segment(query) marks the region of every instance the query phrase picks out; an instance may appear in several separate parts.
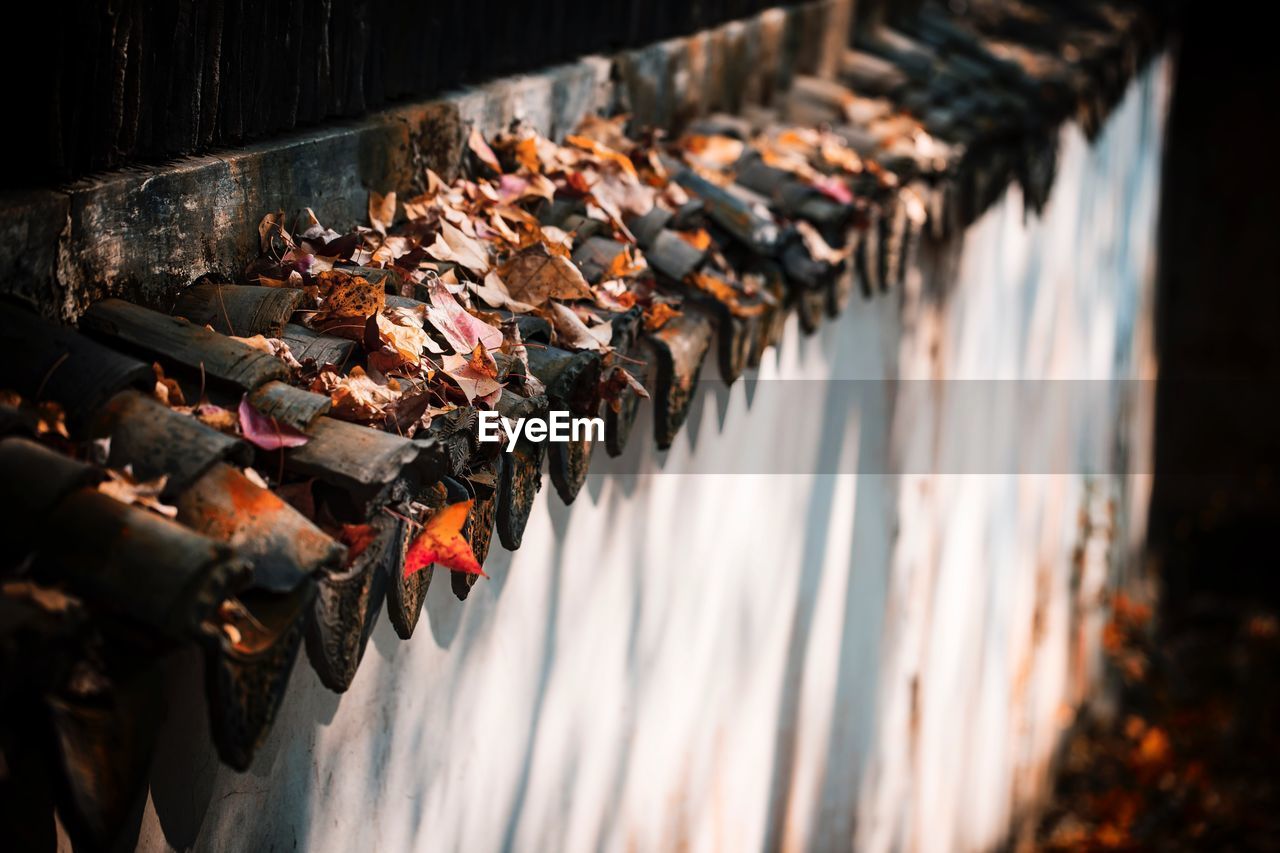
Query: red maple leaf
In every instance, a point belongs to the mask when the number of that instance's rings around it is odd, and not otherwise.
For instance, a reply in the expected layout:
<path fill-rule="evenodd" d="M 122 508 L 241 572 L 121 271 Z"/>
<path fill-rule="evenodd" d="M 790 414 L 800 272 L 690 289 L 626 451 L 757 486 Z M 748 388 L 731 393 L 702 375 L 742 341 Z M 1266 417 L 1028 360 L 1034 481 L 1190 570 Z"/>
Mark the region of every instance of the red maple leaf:
<path fill-rule="evenodd" d="M 421 532 L 411 544 L 405 556 L 404 575 L 408 577 L 434 563 L 444 566 L 452 570 L 487 576 L 476 559 L 470 545 L 462 535 L 462 531 L 473 503 L 472 499 L 444 507 L 429 518 Z"/>

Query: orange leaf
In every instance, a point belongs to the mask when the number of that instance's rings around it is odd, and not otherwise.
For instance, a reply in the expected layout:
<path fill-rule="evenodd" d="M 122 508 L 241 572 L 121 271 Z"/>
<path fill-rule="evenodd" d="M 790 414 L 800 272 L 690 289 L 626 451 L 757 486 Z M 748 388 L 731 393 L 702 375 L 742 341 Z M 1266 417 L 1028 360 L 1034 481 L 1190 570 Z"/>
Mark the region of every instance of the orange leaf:
<path fill-rule="evenodd" d="M 617 165 L 620 169 L 635 179 L 637 175 L 635 168 L 629 157 L 587 137 L 574 135 L 567 135 L 566 143 L 590 152 L 600 159 Z"/>
<path fill-rule="evenodd" d="M 348 564 L 354 561 L 376 538 L 377 533 L 374 527 L 368 524 L 343 524 L 338 536 L 339 541 L 348 547 Z"/>
<path fill-rule="evenodd" d="M 540 173 L 542 167 L 538 152 L 537 139 L 532 135 L 519 141 L 516 146 L 516 160 L 531 173 Z"/>
<path fill-rule="evenodd" d="M 408 577 L 434 563 L 439 564 L 455 571 L 486 576 L 475 557 L 470 545 L 461 534 L 474 501 L 468 500 L 444 507 L 431 516 L 406 553 L 404 564 L 404 576 Z"/>
<path fill-rule="evenodd" d="M 705 228 L 700 228 L 692 232 L 676 231 L 677 236 L 697 249 L 704 251 L 708 250 L 711 246 L 712 240 L 711 236 Z"/>
<path fill-rule="evenodd" d="M 497 368 L 495 360 L 485 349 L 483 343 L 477 342 L 468 361 L 468 365 L 473 372 L 490 379 L 497 379 Z"/>
<path fill-rule="evenodd" d="M 655 331 L 659 329 L 672 318 L 681 315 L 679 311 L 666 302 L 655 302 L 645 310 L 643 319 L 646 330 Z"/>
<path fill-rule="evenodd" d="M 608 279 L 624 278 L 645 269 L 646 265 L 642 259 L 637 260 L 633 255 L 630 246 L 624 246 L 624 249 L 613 258 L 603 274 L 603 278 Z"/>

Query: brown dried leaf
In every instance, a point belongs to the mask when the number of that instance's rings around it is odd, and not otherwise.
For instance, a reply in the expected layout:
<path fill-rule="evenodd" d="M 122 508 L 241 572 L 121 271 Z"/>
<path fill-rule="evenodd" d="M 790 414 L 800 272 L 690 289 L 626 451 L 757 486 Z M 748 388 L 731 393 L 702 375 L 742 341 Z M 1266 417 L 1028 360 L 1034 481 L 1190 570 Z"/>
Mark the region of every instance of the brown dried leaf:
<path fill-rule="evenodd" d="M 166 406 L 185 406 L 185 401 L 181 387 L 175 380 L 166 377 L 163 368 L 156 361 L 153 365 L 153 371 L 156 381 L 154 392 L 156 399 Z"/>
<path fill-rule="evenodd" d="M 643 320 L 645 329 L 652 332 L 661 328 L 671 319 L 680 315 L 680 311 L 667 302 L 654 302 L 644 310 Z"/>
<path fill-rule="evenodd" d="M 540 242 L 529 246 L 512 256 L 498 271 L 513 298 L 530 305 L 539 306 L 551 298 L 564 299 L 592 299 L 593 294 L 581 272 L 569 259 L 551 252 L 545 244 Z"/>
<path fill-rule="evenodd" d="M 126 504 L 142 506 L 166 517 L 172 518 L 177 515 L 177 508 L 164 504 L 158 499 L 167 484 L 167 474 L 151 480 L 139 482 L 134 479 L 131 468 L 127 467 L 123 471 L 104 468 L 107 478 L 98 484 L 98 491 Z"/>
<path fill-rule="evenodd" d="M 728 282 L 715 275 L 700 271 L 696 271 L 687 277 L 688 282 L 700 290 L 710 295 L 729 309 L 730 313 L 740 317 L 750 317 L 759 315 L 765 311 L 766 305 L 762 303 L 746 304 L 742 303 L 742 295 Z"/>
<path fill-rule="evenodd" d="M 612 332 L 610 325 L 606 323 L 589 328 L 573 309 L 559 302 L 550 302 L 547 306 L 547 313 L 553 325 L 558 343 L 571 349 L 593 351 L 607 351 Z"/>
<path fill-rule="evenodd" d="M 394 220 L 396 208 L 396 193 L 392 191 L 384 195 L 371 191 L 369 195 L 368 208 L 368 214 L 371 225 L 379 234 L 386 235 Z"/>
<path fill-rule="evenodd" d="M 319 274 L 316 278 L 322 300 L 321 310 L 311 318 L 310 325 L 314 328 L 342 336 L 360 340 L 366 318 L 381 312 L 385 306 L 385 291 L 380 285 L 340 270 L 331 270 Z"/>
<path fill-rule="evenodd" d="M 435 342 L 425 330 L 421 316 L 413 310 L 402 308 L 392 308 L 375 316 L 378 333 L 382 343 L 393 350 L 403 362 L 416 366 L 419 362 L 424 349 L 433 353 L 440 353 L 444 350 Z"/>
<path fill-rule="evenodd" d="M 385 415 L 387 408 L 397 401 L 403 392 L 399 383 L 393 378 L 380 383 L 368 375 L 361 367 L 355 366 L 346 377 L 329 371 L 322 372 L 313 382 L 310 391 L 327 394 L 332 403 L 331 415 L 342 419 L 360 422 L 368 422 L 380 419 Z"/>
<path fill-rule="evenodd" d="M 486 304 L 494 308 L 504 308 L 519 313 L 526 313 L 534 310 L 534 306 L 513 299 L 504 282 L 496 271 L 490 271 L 485 277 L 483 284 L 468 283 L 468 289 L 477 296 Z"/>
<path fill-rule="evenodd" d="M 464 233 L 448 221 L 441 220 L 441 229 L 434 242 L 427 250 L 430 255 L 437 260 L 453 262 L 480 275 L 484 274 L 491 266 L 488 250 L 482 243 Z"/>

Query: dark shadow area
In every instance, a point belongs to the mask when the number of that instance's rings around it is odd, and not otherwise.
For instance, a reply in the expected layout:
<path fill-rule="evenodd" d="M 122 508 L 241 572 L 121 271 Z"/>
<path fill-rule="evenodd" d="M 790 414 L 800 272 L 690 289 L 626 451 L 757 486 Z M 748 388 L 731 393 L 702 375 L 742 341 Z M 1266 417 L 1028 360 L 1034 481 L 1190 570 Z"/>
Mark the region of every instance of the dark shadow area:
<path fill-rule="evenodd" d="M 1280 132 L 1276 102 L 1280 73 L 1265 28 L 1239 25 L 1247 5 L 1187 4 L 1167 136 L 1162 196 L 1157 317 L 1157 346 L 1161 377 L 1157 395 L 1155 479 L 1149 541 L 1162 570 L 1165 615 L 1175 619 L 1191 610 L 1201 594 L 1280 601 L 1280 584 L 1274 540 L 1280 524 L 1280 413 L 1274 402 L 1280 371 L 1280 277 L 1276 270 L 1277 198 L 1280 193 L 1280 161 L 1260 151 L 1259 144 Z M 1240 388 L 1267 389 L 1264 403 L 1240 405 L 1230 393 L 1209 407 L 1180 393 L 1180 382 L 1214 380 Z M 1179 469 L 1186 458 L 1198 459 L 1198 473 Z"/>

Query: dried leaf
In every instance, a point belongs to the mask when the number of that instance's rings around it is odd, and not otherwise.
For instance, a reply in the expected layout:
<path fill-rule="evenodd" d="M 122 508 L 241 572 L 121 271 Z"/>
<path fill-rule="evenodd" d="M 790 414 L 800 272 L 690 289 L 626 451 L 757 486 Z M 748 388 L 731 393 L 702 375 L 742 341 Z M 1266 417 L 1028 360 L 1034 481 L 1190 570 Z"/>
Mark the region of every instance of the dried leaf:
<path fill-rule="evenodd" d="M 293 369 L 299 369 L 303 366 L 293 355 L 288 344 L 282 340 L 275 338 L 269 338 L 260 334 L 249 337 L 243 337 L 229 336 L 231 339 L 273 356 L 278 357 Z"/>
<path fill-rule="evenodd" d="M 484 274 L 491 266 L 489 254 L 485 246 L 473 238 L 468 236 L 448 221 L 441 220 L 441 229 L 434 242 L 427 250 L 431 257 L 441 261 L 453 262 L 480 275 Z"/>
<path fill-rule="evenodd" d="M 590 152 L 603 161 L 614 164 L 631 177 L 638 179 L 634 165 L 629 157 L 589 137 L 577 135 L 568 135 L 565 142 Z"/>
<path fill-rule="evenodd" d="M 200 422 L 218 431 L 231 435 L 239 435 L 239 419 L 236 413 L 220 406 L 205 403 L 195 407 L 190 411 Z"/>
<path fill-rule="evenodd" d="M 538 138 L 532 134 L 517 142 L 515 148 L 515 155 L 518 163 L 531 173 L 540 173 L 543 167 L 539 155 Z"/>
<path fill-rule="evenodd" d="M 614 279 L 626 278 L 647 269 L 647 263 L 642 255 L 633 252 L 631 245 L 624 245 L 623 251 L 614 256 L 603 274 L 603 278 Z"/>
<path fill-rule="evenodd" d="M 701 271 L 696 271 L 687 277 L 688 281 L 698 289 L 710 295 L 727 307 L 732 314 L 741 317 L 750 317 L 759 315 L 765 311 L 766 305 L 762 303 L 746 304 L 742 302 L 742 295 L 728 282 L 715 275 Z"/>
<path fill-rule="evenodd" d="M 468 283 L 467 288 L 475 294 L 486 304 L 494 308 L 504 308 L 519 313 L 526 313 L 534 310 L 535 306 L 513 299 L 501 277 L 496 271 L 490 271 L 486 276 L 483 284 Z"/>
<path fill-rule="evenodd" d="M 154 362 L 152 366 L 156 381 L 154 392 L 156 399 L 166 406 L 185 406 L 185 399 L 182 390 L 178 383 L 174 380 L 165 376 L 164 370 L 158 362 Z"/>
<path fill-rule="evenodd" d="M 246 393 L 242 398 L 238 409 L 240 430 L 244 438 L 252 444 L 264 450 L 275 450 L 305 445 L 309 439 L 307 435 L 286 424 L 281 423 L 271 416 L 263 414 L 252 406 Z"/>
<path fill-rule="evenodd" d="M 616 411 L 620 410 L 623 393 L 629 389 L 642 398 L 648 399 L 650 395 L 641 383 L 628 370 L 616 365 L 607 370 L 600 381 L 599 398 L 607 402 Z"/>
<path fill-rule="evenodd" d="M 393 223 L 396 209 L 396 193 L 392 191 L 384 195 L 371 191 L 369 195 L 368 208 L 368 214 L 371 225 L 376 232 L 385 236 Z"/>
<path fill-rule="evenodd" d="M 385 305 L 386 293 L 381 285 L 339 270 L 331 270 L 316 277 L 322 300 L 321 310 L 309 320 L 312 327 L 329 333 L 358 340 L 362 337 L 366 318 L 381 312 Z"/>
<path fill-rule="evenodd" d="M 462 535 L 462 529 L 467 519 L 474 501 L 468 500 L 444 507 L 433 514 L 427 521 L 422 531 L 408 548 L 404 562 L 404 576 L 408 577 L 435 563 L 455 571 L 481 575 L 485 574 L 474 554 L 470 545 Z"/>
<path fill-rule="evenodd" d="M 501 174 L 502 170 L 497 157 L 478 129 L 473 126 L 468 137 L 468 147 L 482 163 L 496 173 Z"/>
<path fill-rule="evenodd" d="M 591 299 L 593 294 L 581 272 L 569 259 L 550 251 L 546 245 L 540 242 L 529 246 L 512 256 L 498 272 L 514 299 L 535 306 L 540 306 L 550 298 L 565 299 Z"/>
<path fill-rule="evenodd" d="M 831 247 L 816 228 L 808 222 L 803 220 L 796 220 L 795 227 L 811 257 L 815 260 L 833 265 L 838 265 L 846 259 L 849 253 L 848 249 L 842 250 L 837 250 Z"/>
<path fill-rule="evenodd" d="M 347 547 L 347 565 L 351 564 L 373 543 L 377 536 L 377 530 L 370 524 L 343 524 L 337 537 L 339 541 Z"/>
<path fill-rule="evenodd" d="M 264 216 L 259 225 L 260 247 L 263 255 L 271 255 L 274 238 L 278 236 L 290 250 L 296 247 L 290 234 L 285 228 L 283 211 L 278 211 Z"/>
<path fill-rule="evenodd" d="M 682 138 L 680 143 L 691 160 L 707 168 L 715 170 L 724 170 L 734 165 L 741 158 L 745 145 L 741 140 L 722 135 L 702 135 L 690 134 Z"/>
<path fill-rule="evenodd" d="M 813 188 L 842 204 L 853 204 L 854 196 L 845 183 L 832 176 L 821 176 L 812 182 Z"/>
<path fill-rule="evenodd" d="M 0 588 L 0 592 L 7 598 L 14 600 L 23 600 L 28 601 L 50 614 L 62 614 L 81 606 L 80 599 L 70 596 L 56 587 L 43 586 L 29 581 L 15 580 L 5 580 Z"/>
<path fill-rule="evenodd" d="M 655 331 L 661 328 L 673 317 L 680 316 L 680 311 L 667 302 L 653 302 L 645 309 L 643 317 L 644 326 L 647 331 Z"/>
<path fill-rule="evenodd" d="M 391 348 L 403 362 L 415 365 L 419 363 L 423 350 L 438 354 L 444 351 L 425 330 L 420 314 L 412 309 L 400 308 L 390 308 L 376 316 L 377 331 L 382 344 Z"/>
<path fill-rule="evenodd" d="M 617 279 L 603 281 L 595 287 L 596 302 L 602 307 L 615 312 L 624 312 L 633 307 L 637 301 L 637 294 L 630 290 L 625 282 Z"/>
<path fill-rule="evenodd" d="M 388 407 L 398 400 L 403 392 L 398 382 L 391 378 L 384 383 L 376 381 L 365 372 L 363 368 L 355 366 L 347 376 L 340 376 L 330 371 L 322 372 L 311 385 L 310 391 L 329 395 L 332 405 L 331 413 L 334 417 L 360 422 L 369 422 L 383 418 Z"/>
<path fill-rule="evenodd" d="M 630 117 L 626 113 L 608 118 L 589 113 L 581 122 L 576 130 L 578 136 L 590 139 L 621 153 L 630 154 L 637 145 L 625 135 L 625 126 Z"/>
<path fill-rule="evenodd" d="M 469 355 L 478 343 L 485 345 L 486 349 L 496 349 L 502 345 L 502 334 L 498 329 L 468 314 L 439 280 L 432 280 L 427 283 L 430 303 L 427 309 L 427 318 L 444 337 L 456 353 Z"/>
<path fill-rule="evenodd" d="M 142 506 L 166 517 L 172 518 L 177 515 L 177 508 L 162 503 L 159 498 L 167 483 L 168 475 L 163 475 L 152 480 L 139 482 L 133 478 L 131 468 L 127 467 L 123 470 L 105 469 L 108 478 L 99 483 L 98 491 L 126 504 Z"/>
<path fill-rule="evenodd" d="M 695 248 L 701 251 L 707 251 L 712 246 L 712 238 L 709 232 L 704 228 L 700 228 L 695 231 L 690 232 L 682 231 L 676 231 L 677 236 Z"/>
<path fill-rule="evenodd" d="M 497 363 L 481 344 L 477 344 L 470 356 L 447 355 L 442 358 L 443 372 L 453 379 L 469 403 L 477 397 L 483 398 L 501 389 L 501 385 L 497 380 Z"/>
<path fill-rule="evenodd" d="M 574 350 L 603 351 L 608 349 L 607 341 L 602 341 L 569 306 L 557 302 L 551 302 L 546 306 L 559 344 Z M 612 332 L 608 323 L 595 328 L 603 328 L 611 338 Z"/>

